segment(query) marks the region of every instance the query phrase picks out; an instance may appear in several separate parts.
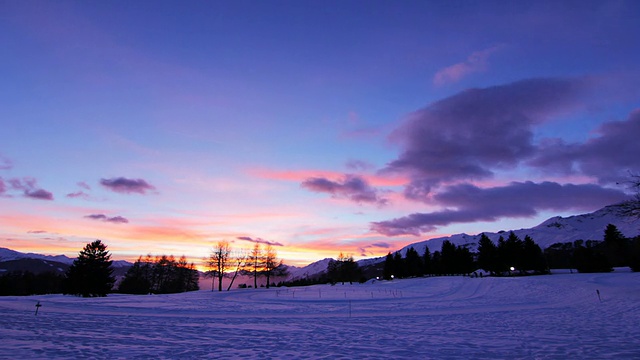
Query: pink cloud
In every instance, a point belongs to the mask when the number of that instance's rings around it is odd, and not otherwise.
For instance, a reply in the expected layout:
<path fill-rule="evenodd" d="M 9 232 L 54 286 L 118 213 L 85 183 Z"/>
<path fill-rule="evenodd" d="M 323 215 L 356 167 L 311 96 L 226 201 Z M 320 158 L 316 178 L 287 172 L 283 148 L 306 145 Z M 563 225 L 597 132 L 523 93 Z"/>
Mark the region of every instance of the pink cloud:
<path fill-rule="evenodd" d="M 433 82 L 435 86 L 440 86 L 457 82 L 463 78 L 473 73 L 481 72 L 486 70 L 488 66 L 487 62 L 490 55 L 498 50 L 503 46 L 497 45 L 486 49 L 472 53 L 465 61 L 452 65 L 440 70 L 434 75 Z"/>

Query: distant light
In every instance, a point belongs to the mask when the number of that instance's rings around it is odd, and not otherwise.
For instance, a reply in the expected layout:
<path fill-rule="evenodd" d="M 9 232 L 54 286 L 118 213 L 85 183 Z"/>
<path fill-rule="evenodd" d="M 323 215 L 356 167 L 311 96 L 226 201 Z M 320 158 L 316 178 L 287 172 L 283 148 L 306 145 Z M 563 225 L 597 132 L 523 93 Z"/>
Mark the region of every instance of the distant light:
<path fill-rule="evenodd" d="M 394 277 L 394 275 L 391 275 L 391 279 L 395 278 Z"/>
<path fill-rule="evenodd" d="M 510 270 L 513 271 L 516 269 L 512 266 L 511 268 L 510 266 Z"/>

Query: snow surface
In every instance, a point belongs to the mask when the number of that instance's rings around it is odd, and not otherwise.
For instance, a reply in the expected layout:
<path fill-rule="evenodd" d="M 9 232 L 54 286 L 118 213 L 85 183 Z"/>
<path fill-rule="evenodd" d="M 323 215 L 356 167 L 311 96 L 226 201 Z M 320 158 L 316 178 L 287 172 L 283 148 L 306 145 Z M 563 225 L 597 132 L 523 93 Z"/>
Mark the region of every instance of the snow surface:
<path fill-rule="evenodd" d="M 0 297 L 0 358 L 191 358 L 296 359 L 387 359 L 391 358 L 436 359 L 640 359 L 640 274 L 617 270 L 608 274 L 557 274 L 546 276 L 495 278 L 441 277 L 372 282 L 356 285 L 321 285 L 295 288 L 237 289 L 227 292 L 200 291 L 180 294 L 135 296 L 114 294 L 104 298 L 82 298 L 58 295 L 45 295 L 25 297 Z M 42 303 L 38 316 L 33 315 L 37 301 Z"/>

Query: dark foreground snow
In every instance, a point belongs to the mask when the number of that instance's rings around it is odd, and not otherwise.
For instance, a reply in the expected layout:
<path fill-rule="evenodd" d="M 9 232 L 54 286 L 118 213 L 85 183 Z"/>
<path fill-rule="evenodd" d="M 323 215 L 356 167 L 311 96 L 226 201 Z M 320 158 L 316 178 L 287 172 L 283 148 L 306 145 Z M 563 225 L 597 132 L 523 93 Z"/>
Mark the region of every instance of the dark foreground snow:
<path fill-rule="evenodd" d="M 57 295 L 0 298 L 0 358 L 208 358 L 279 359 L 383 359 L 396 358 L 431 359 L 640 359 L 640 273 L 618 272 L 609 274 L 560 274 L 534 277 L 473 279 L 460 277 L 425 278 L 355 285 L 317 286 L 283 289 L 247 289 L 222 292 L 199 291 L 185 294 L 140 296 L 112 295 L 106 298 L 88 299 Z M 38 316 L 34 315 L 37 300 L 42 304 Z M 600 291 L 602 302 L 598 298 L 596 290 Z"/>

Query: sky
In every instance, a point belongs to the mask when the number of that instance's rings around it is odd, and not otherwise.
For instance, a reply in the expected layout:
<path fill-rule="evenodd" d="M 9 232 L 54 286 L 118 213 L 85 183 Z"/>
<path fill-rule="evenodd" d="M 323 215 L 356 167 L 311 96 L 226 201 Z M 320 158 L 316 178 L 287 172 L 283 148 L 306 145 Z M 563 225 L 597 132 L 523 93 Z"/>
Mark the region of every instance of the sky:
<path fill-rule="evenodd" d="M 640 21 L 639 1 L 183 1 L 0 1 L 0 246 L 19 251 L 76 256 L 86 243 L 101 238 L 116 259 L 132 260 L 146 253 L 184 255 L 196 263 L 207 257 L 216 241 L 228 240 L 234 249 L 253 247 L 253 243 L 271 244 L 287 265 L 302 265 L 344 252 L 358 259 L 384 255 L 414 242 L 463 232 L 468 234 L 531 227 L 552 216 L 586 213 L 629 198 L 629 175 L 640 173 Z"/>

